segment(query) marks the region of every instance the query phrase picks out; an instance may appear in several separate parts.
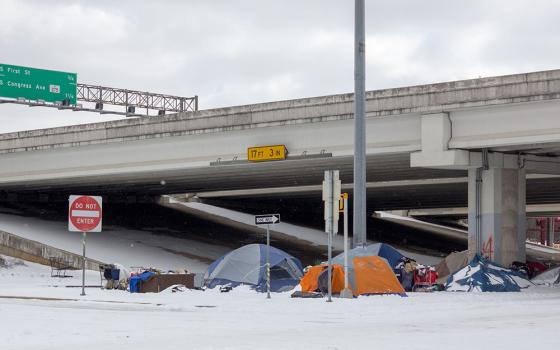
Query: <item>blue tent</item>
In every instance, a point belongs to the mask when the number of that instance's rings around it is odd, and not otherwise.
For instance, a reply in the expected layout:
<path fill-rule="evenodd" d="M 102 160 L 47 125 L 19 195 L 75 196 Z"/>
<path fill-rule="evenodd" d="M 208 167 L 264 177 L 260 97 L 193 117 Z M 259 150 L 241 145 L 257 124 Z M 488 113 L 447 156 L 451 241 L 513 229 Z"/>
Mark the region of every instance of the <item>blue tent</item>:
<path fill-rule="evenodd" d="M 352 263 L 354 257 L 371 256 L 379 256 L 383 258 L 388 262 L 390 267 L 394 270 L 396 265 L 398 265 L 401 260 L 404 256 L 398 251 L 390 245 L 382 243 L 377 243 L 366 246 L 362 246 L 356 247 L 348 251 L 348 259 L 349 265 L 353 266 Z M 336 264 L 344 265 L 344 254 L 342 253 L 333 258 L 333 263 Z"/>
<path fill-rule="evenodd" d="M 205 277 L 207 287 L 212 288 L 221 285 L 228 285 L 237 286 L 242 284 L 249 285 L 259 291 L 266 291 L 266 262 L 267 246 L 260 244 L 249 244 L 233 251 L 223 256 L 211 264 L 208 269 Z M 271 291 L 276 292 L 290 290 L 298 284 L 303 274 L 301 262 L 296 258 L 277 248 L 270 247 Z"/>
<path fill-rule="evenodd" d="M 446 291 L 465 291 L 469 292 L 473 291 L 484 292 L 519 292 L 520 289 L 529 287 L 532 283 L 527 280 L 527 276 L 520 272 L 505 268 L 493 262 L 484 259 L 476 255 L 469 264 L 449 277 L 445 286 Z"/>
<path fill-rule="evenodd" d="M 139 293 L 140 291 L 140 285 L 142 281 L 146 281 L 147 280 L 156 273 L 150 271 L 146 271 L 141 274 L 131 277 L 130 280 L 129 285 L 130 293 Z"/>

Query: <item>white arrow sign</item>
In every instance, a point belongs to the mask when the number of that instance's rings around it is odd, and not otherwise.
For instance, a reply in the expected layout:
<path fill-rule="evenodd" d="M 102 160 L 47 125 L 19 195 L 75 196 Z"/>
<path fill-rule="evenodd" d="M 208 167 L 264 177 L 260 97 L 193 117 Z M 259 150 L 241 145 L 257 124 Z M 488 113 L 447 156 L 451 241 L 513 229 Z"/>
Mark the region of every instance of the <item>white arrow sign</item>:
<path fill-rule="evenodd" d="M 255 218 L 255 224 L 258 225 L 264 225 L 280 223 L 280 214 L 268 214 L 264 215 L 256 215 Z"/>

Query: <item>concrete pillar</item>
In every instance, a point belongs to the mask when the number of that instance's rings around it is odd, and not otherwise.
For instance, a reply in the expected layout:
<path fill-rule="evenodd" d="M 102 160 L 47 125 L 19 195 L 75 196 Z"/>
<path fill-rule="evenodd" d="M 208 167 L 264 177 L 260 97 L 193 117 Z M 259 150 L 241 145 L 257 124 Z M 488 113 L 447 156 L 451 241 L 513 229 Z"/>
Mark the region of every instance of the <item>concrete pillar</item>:
<path fill-rule="evenodd" d="M 499 264 L 507 267 L 514 261 L 525 261 L 526 219 L 525 207 L 526 183 L 524 170 L 494 167 L 486 170 L 481 169 L 481 178 L 479 194 L 479 215 L 477 215 L 477 168 L 470 168 L 468 173 L 469 189 L 468 195 L 469 209 L 469 256 L 473 256 L 477 253 Z M 479 231 L 477 235 L 477 220 L 480 220 Z"/>
<path fill-rule="evenodd" d="M 548 232 L 547 239 L 547 245 L 549 246 L 553 246 L 554 240 L 554 234 L 555 226 L 554 228 L 555 219 L 554 217 L 551 217 L 547 218 L 547 234 Z"/>

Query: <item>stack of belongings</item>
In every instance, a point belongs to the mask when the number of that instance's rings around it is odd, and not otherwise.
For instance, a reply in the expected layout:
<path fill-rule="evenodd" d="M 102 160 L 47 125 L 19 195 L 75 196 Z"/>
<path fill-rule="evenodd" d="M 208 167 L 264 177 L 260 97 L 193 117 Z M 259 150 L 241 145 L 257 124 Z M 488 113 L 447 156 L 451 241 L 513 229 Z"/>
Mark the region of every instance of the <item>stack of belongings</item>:
<path fill-rule="evenodd" d="M 409 292 L 413 290 L 414 284 L 414 274 L 418 265 L 415 260 L 406 257 L 402 257 L 399 263 L 395 267 L 396 271 L 396 275 L 399 281 L 405 290 L 405 291 Z"/>
<path fill-rule="evenodd" d="M 260 244 L 250 244 L 239 248 L 221 257 L 211 264 L 208 269 L 205 276 L 205 283 L 208 288 L 222 287 L 221 291 L 226 292 L 239 285 L 247 285 L 259 292 L 267 292 L 267 279 L 266 258 L 268 249 L 266 245 Z M 298 259 L 283 251 L 274 247 L 270 246 L 269 256 L 270 266 L 270 288 L 272 292 L 282 292 L 292 290 L 299 282 L 303 275 L 303 271 L 301 263 Z"/>
<path fill-rule="evenodd" d="M 103 270 L 103 277 L 106 281 L 105 289 L 115 289 L 126 290 L 127 288 L 129 277 L 129 270 L 120 264 L 106 264 L 99 267 Z"/>
<path fill-rule="evenodd" d="M 544 286 L 549 286 L 560 287 L 560 266 L 556 266 L 542 273 L 531 279 L 531 282 L 537 285 Z"/>
<path fill-rule="evenodd" d="M 445 285 L 450 275 L 455 273 L 463 268 L 469 264 L 468 255 L 468 249 L 460 252 L 453 252 L 450 254 L 439 263 L 435 267 L 438 277 L 436 283 L 440 285 Z"/>
<path fill-rule="evenodd" d="M 413 291 L 418 292 L 431 292 L 437 290 L 436 285 L 437 273 L 434 267 L 421 265 L 417 265 L 414 271 L 414 282 Z"/>
<path fill-rule="evenodd" d="M 546 271 L 547 267 L 543 264 L 539 262 L 533 261 L 527 261 L 526 263 L 517 261 L 514 261 L 510 267 L 511 269 L 525 273 L 528 277 L 530 279 Z"/>
<path fill-rule="evenodd" d="M 495 263 L 482 258 L 477 255 L 464 268 L 449 276 L 445 288 L 448 291 L 483 292 L 519 292 L 522 288 L 527 288 L 532 285 L 524 273 L 505 268 Z"/>
<path fill-rule="evenodd" d="M 348 272 L 349 288 L 354 296 L 364 295 L 387 294 L 394 294 L 406 296 L 405 290 L 398 280 L 392 267 L 397 265 L 403 256 L 397 250 L 386 244 L 379 243 L 363 247 L 356 247 L 348 252 Z M 328 281 L 328 276 L 327 265 L 324 264 L 315 266 L 309 269 L 300 284 L 302 293 L 318 293 L 325 294 Z M 344 255 L 340 254 L 333 259 L 332 278 L 331 276 L 333 294 L 340 294 L 344 286 L 344 270 L 343 265 L 344 259 Z"/>

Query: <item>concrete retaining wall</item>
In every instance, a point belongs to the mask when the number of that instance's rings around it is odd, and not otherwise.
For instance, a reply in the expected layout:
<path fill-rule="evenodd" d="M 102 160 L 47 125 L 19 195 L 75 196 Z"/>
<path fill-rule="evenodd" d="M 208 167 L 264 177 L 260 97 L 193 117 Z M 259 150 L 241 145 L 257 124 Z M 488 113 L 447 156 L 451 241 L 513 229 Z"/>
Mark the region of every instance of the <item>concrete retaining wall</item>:
<path fill-rule="evenodd" d="M 82 269 L 82 256 L 35 241 L 31 240 L 0 230 L 0 254 L 6 255 L 28 261 L 45 265 L 50 266 L 49 257 L 57 257 L 62 258 L 69 263 L 69 265 L 76 269 Z M 86 268 L 90 270 L 99 271 L 99 265 L 104 263 L 96 260 L 86 258 Z"/>

